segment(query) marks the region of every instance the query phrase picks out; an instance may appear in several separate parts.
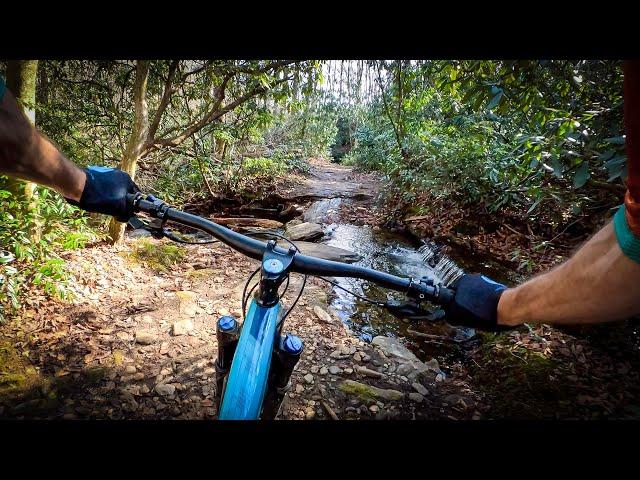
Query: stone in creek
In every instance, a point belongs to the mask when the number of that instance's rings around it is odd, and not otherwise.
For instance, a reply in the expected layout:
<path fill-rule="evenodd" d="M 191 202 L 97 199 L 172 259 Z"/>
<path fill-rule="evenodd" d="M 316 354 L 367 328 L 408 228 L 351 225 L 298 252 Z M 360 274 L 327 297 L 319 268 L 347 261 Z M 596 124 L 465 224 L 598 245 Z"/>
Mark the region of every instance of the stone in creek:
<path fill-rule="evenodd" d="M 344 249 L 327 245 L 310 242 L 299 241 L 295 243 L 300 249 L 301 253 L 306 255 L 313 256 L 329 260 L 349 263 L 357 261 L 362 257 L 354 252 Z"/>
<path fill-rule="evenodd" d="M 189 319 L 184 319 L 173 323 L 172 330 L 172 334 L 175 336 L 185 335 L 194 330 L 194 326 L 193 322 Z"/>
<path fill-rule="evenodd" d="M 412 383 L 412 387 L 420 394 L 423 396 L 429 395 L 428 394 L 428 390 L 421 384 L 417 382 L 413 382 L 415 383 Z"/>
<path fill-rule="evenodd" d="M 386 354 L 397 358 L 403 361 L 411 362 L 412 361 L 420 361 L 417 357 L 401 343 L 399 339 L 382 336 L 377 336 L 372 339 L 372 344 L 377 346 Z"/>
<path fill-rule="evenodd" d="M 174 385 L 168 384 L 159 384 L 155 386 L 155 391 L 159 394 L 165 396 L 169 396 L 174 394 L 176 389 Z"/>
<path fill-rule="evenodd" d="M 312 241 L 321 238 L 324 234 L 321 224 L 310 222 L 304 222 L 293 226 L 287 225 L 287 227 L 284 235 L 291 240 L 296 241 L 300 240 L 307 241 Z"/>

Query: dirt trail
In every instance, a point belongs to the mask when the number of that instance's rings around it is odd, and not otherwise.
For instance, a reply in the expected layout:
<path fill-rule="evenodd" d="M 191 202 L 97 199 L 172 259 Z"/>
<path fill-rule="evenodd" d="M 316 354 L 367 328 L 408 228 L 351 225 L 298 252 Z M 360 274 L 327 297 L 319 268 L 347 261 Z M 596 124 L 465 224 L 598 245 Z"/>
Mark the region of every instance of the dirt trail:
<path fill-rule="evenodd" d="M 245 280 L 258 264 L 221 244 L 179 247 L 185 257 L 163 273 L 133 259 L 132 252 L 147 243 L 145 251 L 164 256 L 168 241 L 129 238 L 120 248 L 101 245 L 64 254 L 74 278 L 70 289 L 76 298 L 71 302 L 45 302 L 25 310 L 20 318 L 1 329 L 15 355 L 24 360 L 21 379 L 0 384 L 0 417 L 11 418 L 117 419 L 128 418 L 153 419 L 216 419 L 214 364 L 217 353 L 215 322 L 218 317 L 229 313 L 241 319 L 241 295 Z M 329 288 L 319 280 L 310 278 L 301 301 L 287 320 L 285 330 L 301 336 L 306 348 L 297 366 L 279 418 L 290 419 L 409 418 L 470 417 L 474 415 L 472 394 L 440 369 L 436 362 L 424 364 L 397 345 L 374 347 L 355 338 L 328 307 Z M 371 198 L 376 192 L 375 179 L 326 162 L 314 161 L 306 181 L 291 190 L 293 196 Z M 302 280 L 294 275 L 283 303 L 290 305 Z"/>
<path fill-rule="evenodd" d="M 377 195 L 380 185 L 379 181 L 374 174 L 356 173 L 351 167 L 339 165 L 320 158 L 314 158 L 309 160 L 309 175 L 299 180 L 283 186 L 279 190 L 282 197 L 289 200 L 308 199 L 352 198 L 360 200 L 371 199 Z"/>
<path fill-rule="evenodd" d="M 214 363 L 217 353 L 215 322 L 219 316 L 230 313 L 240 318 L 242 286 L 258 264 L 220 244 L 178 247 L 184 256 L 166 271 L 159 271 L 134 259 L 131 254 L 150 241 L 147 251 L 159 258 L 175 255 L 177 249 L 168 241 L 129 238 L 122 247 L 99 245 L 63 254 L 73 275 L 71 290 L 76 299 L 66 302 L 40 301 L 36 291 L 18 317 L 0 328 L 0 418 L 129 419 L 216 419 Z M 604 326 L 588 337 L 545 327 L 479 337 L 468 360 L 420 362 L 399 343 L 389 339 L 377 344 L 364 343 L 347 330 L 329 306 L 331 290 L 317 279 L 310 278 L 301 301 L 286 321 L 285 330 L 302 337 L 306 347 L 297 366 L 279 418 L 290 419 L 374 419 L 587 418 L 638 416 L 640 365 L 633 324 L 623 327 Z M 371 218 L 372 202 L 379 185 L 373 177 L 321 161 L 312 161 L 310 176 L 285 189 L 292 198 L 358 197 L 348 210 L 337 212 L 352 222 Z M 294 275 L 283 303 L 290 305 L 302 280 Z M 613 341 L 616 335 L 623 336 L 625 341 Z"/>

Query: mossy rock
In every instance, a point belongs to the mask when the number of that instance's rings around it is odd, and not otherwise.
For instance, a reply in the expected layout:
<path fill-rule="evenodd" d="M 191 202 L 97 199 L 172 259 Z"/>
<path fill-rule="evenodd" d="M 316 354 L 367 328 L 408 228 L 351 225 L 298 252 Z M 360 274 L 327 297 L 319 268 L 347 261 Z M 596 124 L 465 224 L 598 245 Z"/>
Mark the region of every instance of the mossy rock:
<path fill-rule="evenodd" d="M 340 384 L 339 389 L 348 395 L 358 396 L 362 401 L 374 401 L 378 399 L 382 399 L 392 401 L 402 400 L 404 398 L 404 394 L 396 390 L 388 389 L 383 389 L 351 380 L 346 380 Z"/>
<path fill-rule="evenodd" d="M 149 240 L 140 240 L 135 243 L 128 257 L 134 261 L 142 264 L 151 269 L 161 272 L 167 272 L 175 265 L 184 259 L 186 253 L 185 249 L 172 243 L 160 242 L 153 242 Z"/>

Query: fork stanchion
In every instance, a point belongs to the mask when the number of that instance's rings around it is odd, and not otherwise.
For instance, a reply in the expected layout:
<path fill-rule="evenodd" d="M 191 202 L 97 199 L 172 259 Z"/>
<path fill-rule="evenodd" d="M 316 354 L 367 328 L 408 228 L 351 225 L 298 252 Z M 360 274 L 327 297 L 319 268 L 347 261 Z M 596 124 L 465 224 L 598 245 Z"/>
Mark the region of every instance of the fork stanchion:
<path fill-rule="evenodd" d="M 261 418 L 266 419 L 274 419 L 277 415 L 285 395 L 291 386 L 290 379 L 293 371 L 301 356 L 304 346 L 303 341 L 298 337 L 292 334 L 287 333 L 284 337 L 280 337 L 272 361 L 272 366 L 268 390 L 264 403 Z"/>
<path fill-rule="evenodd" d="M 216 325 L 216 334 L 218 345 L 218 357 L 215 363 L 216 381 L 216 397 L 218 405 L 220 405 L 222 397 L 225 381 L 230 370 L 233 358 L 238 342 L 240 330 L 239 323 L 231 316 L 221 316 Z"/>

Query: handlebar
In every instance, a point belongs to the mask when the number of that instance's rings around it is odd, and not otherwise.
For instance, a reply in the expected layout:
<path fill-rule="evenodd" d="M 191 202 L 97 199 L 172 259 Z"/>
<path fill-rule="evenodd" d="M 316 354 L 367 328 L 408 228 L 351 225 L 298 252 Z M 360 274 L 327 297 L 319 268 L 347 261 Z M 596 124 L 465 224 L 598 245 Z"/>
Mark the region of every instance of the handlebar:
<path fill-rule="evenodd" d="M 452 289 L 439 285 L 431 285 L 421 281 L 410 278 L 404 278 L 360 266 L 347 264 L 297 253 L 293 256 L 292 272 L 319 276 L 324 275 L 336 277 L 352 277 L 373 282 L 381 286 L 405 293 L 410 296 L 423 300 L 428 300 L 441 305 L 447 305 L 453 298 L 455 293 Z M 267 247 L 266 243 L 249 237 L 229 229 L 207 219 L 172 208 L 162 201 L 150 195 L 145 196 L 139 193 L 127 195 L 127 201 L 134 211 L 141 211 L 160 219 L 179 223 L 183 225 L 203 230 L 237 251 L 253 259 L 261 260 Z M 276 246 L 274 250 L 278 253 L 287 254 L 287 249 Z"/>

